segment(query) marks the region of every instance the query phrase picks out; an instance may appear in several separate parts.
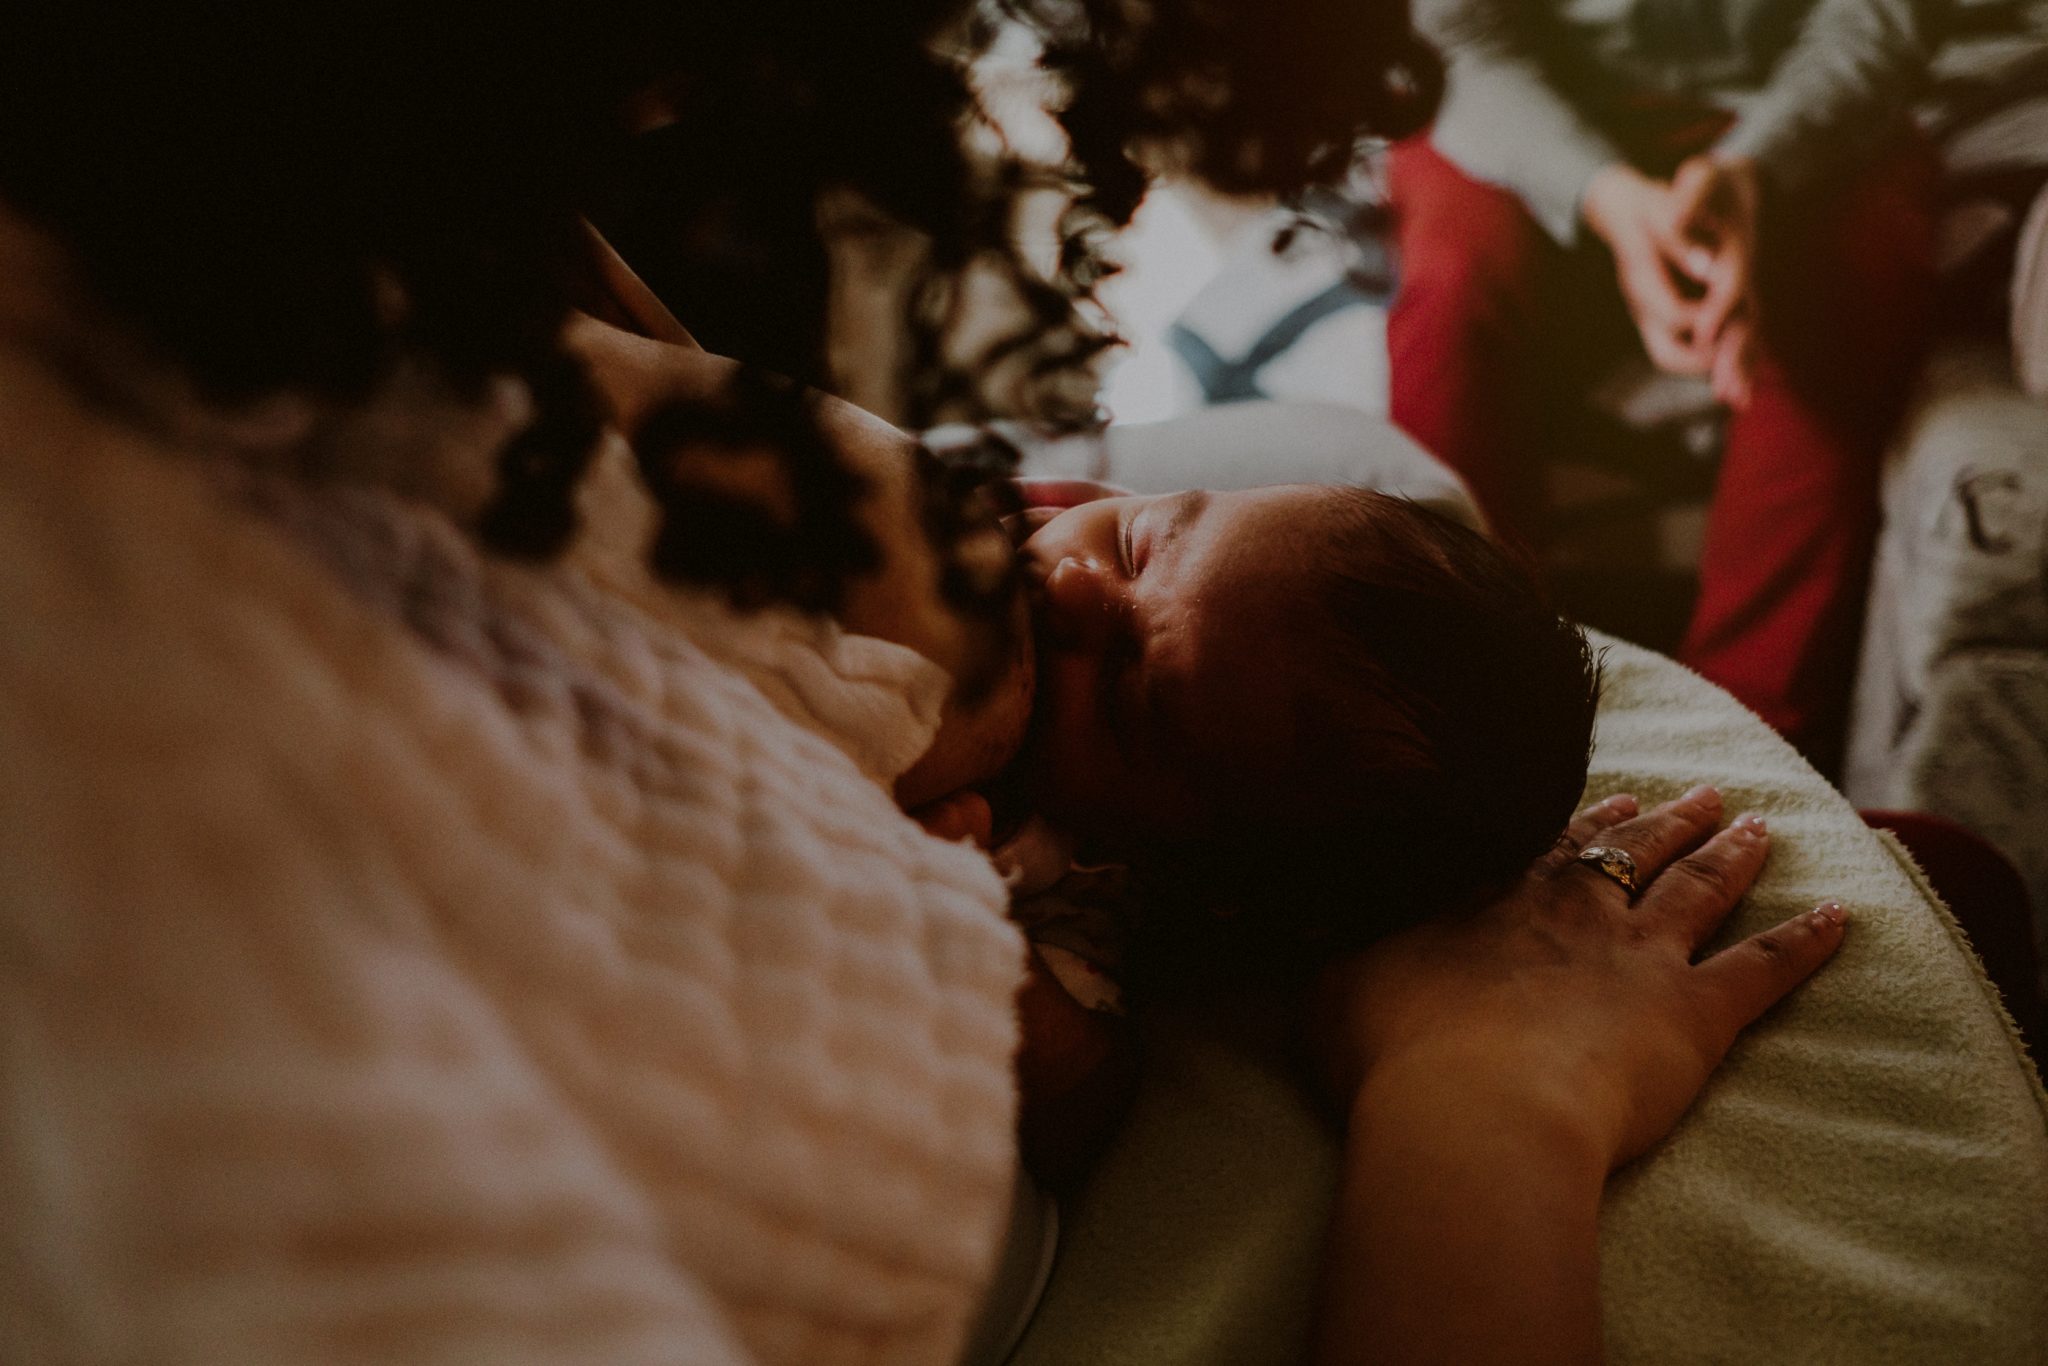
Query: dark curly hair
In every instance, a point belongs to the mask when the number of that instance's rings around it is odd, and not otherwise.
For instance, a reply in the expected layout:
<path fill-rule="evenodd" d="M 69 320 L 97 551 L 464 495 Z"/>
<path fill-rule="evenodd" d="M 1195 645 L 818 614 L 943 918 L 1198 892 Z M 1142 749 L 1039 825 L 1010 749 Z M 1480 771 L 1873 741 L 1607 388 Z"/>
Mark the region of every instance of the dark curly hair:
<path fill-rule="evenodd" d="M 461 394 L 514 375 L 533 393 L 534 419 L 501 453 L 499 494 L 479 534 L 503 554 L 551 555 L 573 532 L 573 494 L 607 411 L 560 338 L 567 311 L 593 297 L 582 219 L 599 221 L 702 341 L 803 382 L 821 382 L 829 275 L 819 216 L 829 195 L 847 195 L 927 236 L 934 276 L 988 253 L 1015 262 L 1008 232 L 1017 198 L 1045 175 L 965 156 L 960 133 L 976 107 L 963 65 L 1006 19 L 1033 25 L 1065 90 L 1071 181 L 1083 213 L 1125 219 L 1142 185 L 1133 153 L 1155 145 L 1226 189 L 1288 191 L 1341 169 L 1356 137 L 1414 128 L 1436 94 L 1438 68 L 1411 31 L 1401 0 L 874 0 L 831 6 L 804 0 L 547 0 L 520 6 L 315 0 L 263 7 L 195 0 L 120 6 L 101 0 L 20 0 L 0 32 L 0 199 L 68 246 L 96 297 L 214 401 L 230 407 L 283 391 L 357 402 L 405 365 L 425 365 Z M 705 412 L 657 414 L 642 446 L 699 438 L 740 446 L 745 427 L 787 449 L 803 525 L 739 527 L 690 489 L 654 481 L 670 523 L 657 551 L 662 572 L 830 608 L 839 584 L 873 558 L 847 510 L 858 487 L 803 430 L 803 404 L 786 386 L 750 381 Z M 1067 328 L 1090 283 L 1086 251 L 1074 247 L 1054 281 L 1021 270 L 1032 300 L 1018 346 Z M 972 521 L 946 485 L 927 521 L 943 537 Z"/>
<path fill-rule="evenodd" d="M 1085 189 L 1080 202 L 1119 226 L 1127 221 L 1144 193 L 1147 171 L 1167 165 L 1227 193 L 1293 196 L 1313 185 L 1332 183 L 1350 166 L 1360 137 L 1397 138 L 1419 130 L 1433 113 L 1444 84 L 1442 62 L 1410 26 L 1407 6 L 1342 0 L 1286 0 L 1258 5 L 1226 0 L 1001 0 L 1005 10 L 1031 24 L 1043 35 L 1045 64 L 1072 92 L 1060 114 Z"/>

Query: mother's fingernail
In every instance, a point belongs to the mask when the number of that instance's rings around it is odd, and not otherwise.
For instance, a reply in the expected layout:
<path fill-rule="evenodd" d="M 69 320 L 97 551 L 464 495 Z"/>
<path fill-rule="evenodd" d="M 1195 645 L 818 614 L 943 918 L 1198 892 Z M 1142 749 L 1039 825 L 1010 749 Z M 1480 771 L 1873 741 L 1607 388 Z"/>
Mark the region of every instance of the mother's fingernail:
<path fill-rule="evenodd" d="M 1683 803 L 1707 807 L 1719 807 L 1722 795 L 1710 784 L 1702 784 L 1689 789 L 1679 800 Z"/>
<path fill-rule="evenodd" d="M 1730 828 L 1735 832 L 1750 837 L 1760 837 L 1768 833 L 1765 818 L 1755 813 L 1745 813 L 1735 819 Z"/>
<path fill-rule="evenodd" d="M 1815 908 L 1812 915 L 1838 928 L 1844 925 L 1848 917 L 1848 911 L 1839 903 L 1830 901 L 1823 903 Z"/>
<path fill-rule="evenodd" d="M 1610 796 L 1601 803 L 1604 808 L 1625 818 L 1631 817 L 1638 813 L 1639 805 L 1635 795 L 1623 793 Z"/>

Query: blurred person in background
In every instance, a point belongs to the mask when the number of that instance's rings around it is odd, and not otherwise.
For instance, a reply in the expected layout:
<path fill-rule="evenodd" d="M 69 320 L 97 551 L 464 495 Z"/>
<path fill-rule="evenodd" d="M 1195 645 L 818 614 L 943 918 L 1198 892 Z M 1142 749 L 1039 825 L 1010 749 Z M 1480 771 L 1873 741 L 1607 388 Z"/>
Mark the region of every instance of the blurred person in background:
<path fill-rule="evenodd" d="M 1837 755 L 1875 527 L 1877 465 L 1921 351 L 1932 287 L 1934 156 L 1909 125 L 1908 109 L 1940 38 L 1943 0 L 1423 0 L 1417 22 L 1449 59 L 1446 101 L 1430 134 L 1394 148 L 1389 175 L 1403 265 L 1389 330 L 1393 419 L 1468 478 L 1497 527 L 1540 540 L 1536 444 L 1548 405 L 1582 399 L 1592 379 L 1633 344 L 1664 372 L 1706 377 L 1731 416 L 1699 568 L 1700 594 L 1679 657 L 1747 703 L 1827 770 Z"/>

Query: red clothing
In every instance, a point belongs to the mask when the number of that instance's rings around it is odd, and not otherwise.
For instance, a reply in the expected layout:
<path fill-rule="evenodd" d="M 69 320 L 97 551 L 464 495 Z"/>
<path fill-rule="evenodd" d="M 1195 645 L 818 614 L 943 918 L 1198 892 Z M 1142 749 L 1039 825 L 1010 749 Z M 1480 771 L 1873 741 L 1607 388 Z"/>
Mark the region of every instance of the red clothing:
<path fill-rule="evenodd" d="M 1826 769 L 1837 757 L 1877 519 L 1876 482 L 1883 448 L 1921 354 L 1932 289 L 1935 166 L 1929 150 L 1916 143 L 1823 202 L 1765 203 L 1757 277 L 1761 334 L 1751 404 L 1731 420 L 1700 566 L 1701 593 L 1679 657 L 1760 713 Z M 1402 272 L 1388 328 L 1394 421 L 1466 476 L 1494 524 L 1512 536 L 1531 537 L 1542 527 L 1536 475 L 1547 404 L 1584 395 L 1588 380 L 1636 342 L 1605 247 L 1589 234 L 1573 249 L 1559 247 L 1512 192 L 1476 182 L 1418 137 L 1393 149 L 1390 183 Z M 1676 151 L 1681 156 L 1711 139 L 1716 122 L 1693 120 Z"/>

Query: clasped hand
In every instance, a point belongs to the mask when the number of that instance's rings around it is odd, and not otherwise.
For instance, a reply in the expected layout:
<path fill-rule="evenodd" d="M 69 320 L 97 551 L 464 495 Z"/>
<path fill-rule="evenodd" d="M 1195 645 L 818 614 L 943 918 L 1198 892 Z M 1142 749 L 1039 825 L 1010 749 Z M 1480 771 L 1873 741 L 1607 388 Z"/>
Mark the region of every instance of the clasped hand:
<path fill-rule="evenodd" d="M 1709 375 L 1717 399 L 1739 408 L 1747 405 L 1757 316 L 1754 281 L 1760 184 L 1753 162 L 1709 153 L 1687 159 L 1668 182 L 1652 179 L 1621 162 L 1598 171 L 1586 189 L 1582 210 L 1587 225 L 1605 241 L 1613 254 L 1620 288 L 1650 360 L 1669 373 Z"/>

